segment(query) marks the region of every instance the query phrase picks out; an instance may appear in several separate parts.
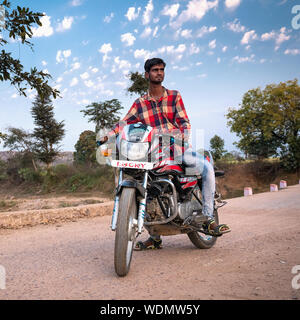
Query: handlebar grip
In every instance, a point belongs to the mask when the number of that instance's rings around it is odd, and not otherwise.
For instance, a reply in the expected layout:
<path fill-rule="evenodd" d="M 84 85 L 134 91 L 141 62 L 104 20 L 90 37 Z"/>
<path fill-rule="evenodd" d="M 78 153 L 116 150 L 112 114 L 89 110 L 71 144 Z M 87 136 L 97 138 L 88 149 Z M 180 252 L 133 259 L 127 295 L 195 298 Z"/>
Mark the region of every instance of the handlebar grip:
<path fill-rule="evenodd" d="M 101 141 L 96 141 L 97 146 L 99 146 L 99 147 L 103 144 L 105 143 Z"/>

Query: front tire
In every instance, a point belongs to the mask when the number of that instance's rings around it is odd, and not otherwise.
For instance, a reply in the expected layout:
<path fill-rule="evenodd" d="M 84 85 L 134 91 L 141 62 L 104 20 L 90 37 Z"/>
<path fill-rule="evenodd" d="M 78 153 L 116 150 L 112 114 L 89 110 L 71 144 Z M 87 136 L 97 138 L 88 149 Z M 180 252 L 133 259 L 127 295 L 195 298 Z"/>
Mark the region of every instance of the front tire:
<path fill-rule="evenodd" d="M 132 255 L 136 232 L 137 228 L 134 222 L 137 218 L 136 192 L 135 188 L 123 188 L 122 193 L 120 198 L 120 202 L 115 239 L 114 262 L 115 270 L 118 276 L 122 277 L 126 275 L 129 271 Z"/>
<path fill-rule="evenodd" d="M 187 234 L 192 243 L 198 248 L 201 249 L 208 249 L 214 246 L 217 240 L 217 237 L 210 236 L 196 231 L 192 231 Z M 219 223 L 218 213 L 217 209 L 214 209 L 214 220 L 215 220 L 218 225 Z"/>

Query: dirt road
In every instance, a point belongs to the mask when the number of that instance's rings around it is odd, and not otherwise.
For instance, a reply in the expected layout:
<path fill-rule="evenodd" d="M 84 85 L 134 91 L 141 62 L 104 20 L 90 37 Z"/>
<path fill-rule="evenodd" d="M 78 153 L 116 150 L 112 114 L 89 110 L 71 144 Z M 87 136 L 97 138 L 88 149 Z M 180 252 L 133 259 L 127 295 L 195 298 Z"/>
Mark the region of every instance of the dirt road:
<path fill-rule="evenodd" d="M 213 248 L 208 250 L 196 249 L 185 234 L 163 238 L 164 249 L 156 251 L 134 252 L 130 273 L 125 278 L 118 278 L 114 272 L 113 261 L 114 233 L 109 229 L 111 216 L 82 219 L 75 222 L 63 223 L 59 225 L 44 225 L 16 230 L 0 230 L 0 263 L 6 270 L 6 289 L 0 289 L 0 299 L 158 299 L 300 299 L 300 289 L 292 288 L 292 280 L 295 275 L 291 271 L 295 265 L 300 265 L 300 184 L 278 192 L 258 194 L 250 197 L 235 198 L 228 201 L 228 205 L 220 209 L 220 222 L 228 223 L 232 227 L 232 232 L 221 237 Z M 147 236 L 145 232 L 140 238 L 144 240 Z"/>

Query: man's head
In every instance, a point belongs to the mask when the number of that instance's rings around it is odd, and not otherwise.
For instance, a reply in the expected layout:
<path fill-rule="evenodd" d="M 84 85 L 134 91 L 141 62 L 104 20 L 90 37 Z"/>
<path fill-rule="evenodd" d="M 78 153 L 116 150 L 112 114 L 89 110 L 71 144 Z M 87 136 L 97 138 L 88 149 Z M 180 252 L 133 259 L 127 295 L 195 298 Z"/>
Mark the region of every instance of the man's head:
<path fill-rule="evenodd" d="M 164 78 L 164 69 L 166 65 L 166 64 L 162 59 L 158 58 L 151 58 L 153 59 L 148 59 L 145 63 L 144 67 L 145 71 L 145 75 L 146 79 L 149 79 L 149 81 L 155 84 L 160 84 L 163 82 Z"/>

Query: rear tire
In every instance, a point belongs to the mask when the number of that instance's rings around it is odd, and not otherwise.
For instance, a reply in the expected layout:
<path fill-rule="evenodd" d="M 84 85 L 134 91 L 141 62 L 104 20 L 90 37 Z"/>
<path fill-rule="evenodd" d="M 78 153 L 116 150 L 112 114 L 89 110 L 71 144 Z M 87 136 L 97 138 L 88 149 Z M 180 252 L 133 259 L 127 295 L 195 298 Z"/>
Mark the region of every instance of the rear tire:
<path fill-rule="evenodd" d="M 115 270 L 118 276 L 122 277 L 126 275 L 129 271 L 137 227 L 133 223 L 133 219 L 137 219 L 136 188 L 123 188 L 122 193 L 120 198 L 120 202 L 115 239 L 114 262 Z"/>
<path fill-rule="evenodd" d="M 209 249 L 214 246 L 217 240 L 217 237 L 209 236 L 202 233 L 196 231 L 192 231 L 187 234 L 192 243 L 198 248 L 201 249 Z M 214 209 L 214 220 L 215 220 L 218 225 L 219 223 L 218 213 L 217 209 Z"/>

